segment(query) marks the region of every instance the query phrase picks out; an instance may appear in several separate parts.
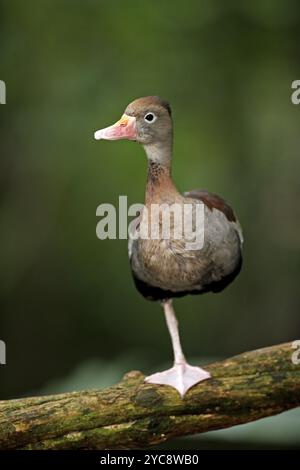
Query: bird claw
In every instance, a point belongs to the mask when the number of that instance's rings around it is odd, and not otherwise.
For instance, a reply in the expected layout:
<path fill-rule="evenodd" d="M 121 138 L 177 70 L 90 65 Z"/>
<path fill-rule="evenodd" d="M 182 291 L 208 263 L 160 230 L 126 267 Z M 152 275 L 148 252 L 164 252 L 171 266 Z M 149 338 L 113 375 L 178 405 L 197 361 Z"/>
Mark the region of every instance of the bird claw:
<path fill-rule="evenodd" d="M 199 367 L 191 366 L 186 363 L 179 363 L 181 364 L 176 364 L 171 368 L 165 371 L 156 373 L 149 376 L 145 378 L 145 382 L 153 384 L 168 385 L 176 389 L 180 394 L 182 398 L 188 390 L 193 386 L 198 383 L 211 377 L 210 373 L 204 370 Z"/>

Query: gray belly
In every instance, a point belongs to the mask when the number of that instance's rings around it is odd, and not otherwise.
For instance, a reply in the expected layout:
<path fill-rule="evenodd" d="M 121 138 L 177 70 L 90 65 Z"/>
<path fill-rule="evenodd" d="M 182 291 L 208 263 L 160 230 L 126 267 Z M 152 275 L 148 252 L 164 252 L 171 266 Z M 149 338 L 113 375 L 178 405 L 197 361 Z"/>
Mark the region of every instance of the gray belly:
<path fill-rule="evenodd" d="M 130 259 L 133 272 L 136 277 L 147 284 L 165 290 L 176 292 L 200 290 L 209 284 L 217 282 L 234 272 L 240 261 L 242 240 L 239 225 L 233 222 L 228 221 L 224 214 L 216 209 L 212 210 L 206 208 L 204 222 L 204 243 L 202 248 L 198 250 L 188 250 L 186 240 L 177 240 L 173 238 L 166 240 L 162 239 L 154 240 L 137 239 L 131 243 L 130 252 Z"/>

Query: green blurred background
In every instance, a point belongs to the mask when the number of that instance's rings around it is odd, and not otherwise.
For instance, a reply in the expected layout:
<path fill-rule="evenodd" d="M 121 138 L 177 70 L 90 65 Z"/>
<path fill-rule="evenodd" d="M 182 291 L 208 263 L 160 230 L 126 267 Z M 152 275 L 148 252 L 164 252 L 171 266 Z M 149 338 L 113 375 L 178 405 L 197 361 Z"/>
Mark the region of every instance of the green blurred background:
<path fill-rule="evenodd" d="M 213 0 L 165 1 L 39 0 L 0 0 L 0 77 L 7 85 L 7 104 L 0 107 L 0 238 L 0 338 L 7 343 L 7 365 L 0 368 L 1 400 L 36 393 L 44 393 L 104 386 L 116 382 L 127 370 L 141 368 L 145 373 L 171 364 L 170 342 L 159 305 L 143 300 L 134 288 L 129 269 L 126 240 L 97 240 L 95 231 L 97 206 L 104 202 L 117 204 L 119 195 L 128 195 L 129 203 L 143 202 L 146 173 L 146 159 L 141 148 L 133 142 L 97 142 L 93 140 L 93 131 L 117 121 L 128 103 L 137 97 L 154 94 L 167 98 L 171 103 L 175 124 L 174 177 L 181 191 L 203 187 L 222 195 L 234 206 L 244 228 L 245 242 L 243 270 L 235 282 L 223 293 L 180 299 L 175 304 L 180 322 L 184 349 L 191 360 L 204 362 L 299 337 L 300 212 L 299 107 L 291 104 L 291 82 L 300 78 L 299 44 L 300 36 L 300 3 L 296 0 L 217 1 Z M 244 431 L 225 431 L 171 444 L 193 448 L 245 446 L 300 447 L 300 413 L 291 412 L 275 418 L 265 431 L 259 423 L 243 427 Z M 286 440 L 287 432 L 295 438 Z"/>

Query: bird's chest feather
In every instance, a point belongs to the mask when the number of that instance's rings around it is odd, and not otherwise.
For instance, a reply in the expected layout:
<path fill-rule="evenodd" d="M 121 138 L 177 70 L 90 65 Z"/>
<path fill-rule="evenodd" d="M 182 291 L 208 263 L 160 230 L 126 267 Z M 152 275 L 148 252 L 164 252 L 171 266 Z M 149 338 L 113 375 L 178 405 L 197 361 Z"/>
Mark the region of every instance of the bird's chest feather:
<path fill-rule="evenodd" d="M 161 236 L 157 239 L 149 238 L 139 238 L 133 242 L 131 253 L 131 266 L 138 278 L 150 284 L 173 290 L 184 289 L 193 286 L 200 286 L 220 278 L 233 269 L 239 257 L 240 245 L 239 237 L 233 224 L 228 222 L 225 216 L 219 211 L 211 211 L 206 208 L 203 227 L 204 237 L 202 249 L 196 250 L 187 249 L 187 241 L 185 237 L 178 239 L 174 238 L 174 225 L 171 217 L 170 235 L 167 239 Z M 159 228 L 163 230 L 160 223 Z"/>
<path fill-rule="evenodd" d="M 170 204 L 165 203 L 165 210 L 160 206 L 160 217 L 156 218 L 152 217 L 153 213 L 142 214 L 139 223 L 139 233 L 141 237 L 132 243 L 131 264 L 134 272 L 145 281 L 156 285 L 167 286 L 175 288 L 178 283 L 189 283 L 193 281 L 193 278 L 198 278 L 199 265 L 205 263 L 205 260 L 201 261 L 198 254 L 186 248 L 187 242 L 181 224 L 182 219 L 170 211 Z"/>
<path fill-rule="evenodd" d="M 161 239 L 157 240 L 146 239 L 140 239 L 134 243 L 134 248 L 131 261 L 133 270 L 137 272 L 140 277 L 147 282 L 158 285 L 164 285 L 167 281 L 169 284 L 173 280 L 178 279 L 181 275 L 180 257 L 174 254 L 170 240 Z"/>

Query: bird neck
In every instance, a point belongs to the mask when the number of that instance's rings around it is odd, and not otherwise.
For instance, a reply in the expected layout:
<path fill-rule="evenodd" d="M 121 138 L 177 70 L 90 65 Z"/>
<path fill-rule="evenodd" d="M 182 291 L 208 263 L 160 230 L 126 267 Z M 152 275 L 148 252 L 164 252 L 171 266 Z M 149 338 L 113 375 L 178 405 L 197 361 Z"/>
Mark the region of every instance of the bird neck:
<path fill-rule="evenodd" d="M 167 169 L 171 170 L 172 150 L 172 138 L 171 138 L 165 142 L 158 142 L 153 144 L 143 145 L 148 159 L 149 164 L 151 162 L 159 164 Z"/>
<path fill-rule="evenodd" d="M 176 189 L 172 179 L 171 172 L 172 148 L 172 143 L 157 143 L 159 144 L 144 145 L 148 160 L 148 169 L 146 189 L 146 204 L 159 201 L 168 197 Z"/>

